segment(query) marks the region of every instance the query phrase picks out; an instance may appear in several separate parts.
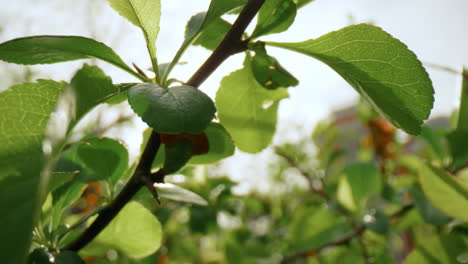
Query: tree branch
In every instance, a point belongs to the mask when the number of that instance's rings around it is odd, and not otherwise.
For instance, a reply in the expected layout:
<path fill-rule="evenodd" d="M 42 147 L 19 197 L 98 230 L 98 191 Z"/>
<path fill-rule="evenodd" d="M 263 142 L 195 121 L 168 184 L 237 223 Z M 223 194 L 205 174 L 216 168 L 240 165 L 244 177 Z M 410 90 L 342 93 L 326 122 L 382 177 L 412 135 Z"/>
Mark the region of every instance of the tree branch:
<path fill-rule="evenodd" d="M 147 185 L 148 179 L 154 182 L 163 182 L 165 174 L 161 169 L 158 173 L 151 174 L 151 165 L 157 153 L 161 143 L 159 134 L 153 131 L 144 150 L 136 169 L 129 181 L 118 195 L 115 200 L 105 207 L 92 224 L 75 240 L 61 250 L 67 250 L 78 251 L 84 247 L 96 237 L 112 220 L 140 189 L 142 187 Z M 249 0 L 234 23 L 232 27 L 218 47 L 214 50 L 212 54 L 189 80 L 186 84 L 194 87 L 198 87 L 230 56 L 243 51 L 247 50 L 247 42 L 242 40 L 242 35 L 247 27 L 261 7 L 265 0 Z"/>

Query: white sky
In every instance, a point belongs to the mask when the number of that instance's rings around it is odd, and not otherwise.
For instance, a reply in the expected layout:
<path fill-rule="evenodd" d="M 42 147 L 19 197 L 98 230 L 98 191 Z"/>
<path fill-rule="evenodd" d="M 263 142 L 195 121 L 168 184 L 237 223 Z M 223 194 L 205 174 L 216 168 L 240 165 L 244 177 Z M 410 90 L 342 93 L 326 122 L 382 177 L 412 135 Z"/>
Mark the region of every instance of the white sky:
<path fill-rule="evenodd" d="M 466 29 L 468 22 L 468 0 L 392 0 L 317 0 L 299 12 L 295 22 L 288 32 L 270 36 L 264 39 L 280 41 L 299 41 L 317 37 L 350 24 L 350 15 L 354 23 L 373 22 L 405 43 L 417 54 L 421 61 L 448 66 L 457 70 L 468 63 L 468 36 Z M 0 26 L 3 30 L 0 35 L 0 43 L 12 38 L 33 35 L 81 35 L 94 38 L 109 45 L 128 63 L 134 62 L 143 68 L 149 67 L 144 41 L 138 29 L 123 19 L 107 6 L 104 0 L 82 0 L 78 1 L 64 0 L 0 0 Z M 280 107 L 278 129 L 274 142 L 279 143 L 296 139 L 300 136 L 308 134 L 318 120 L 325 118 L 331 111 L 356 102 L 357 93 L 336 74 L 326 66 L 308 57 L 277 49 L 270 48 L 269 53 L 274 56 L 292 73 L 300 80 L 300 85 L 290 89 L 290 98 L 283 101 Z M 163 12 L 160 35 L 158 41 L 158 54 L 160 62 L 169 62 L 183 39 L 185 24 L 191 15 L 207 9 L 209 0 L 162 0 Z M 436 101 L 432 116 L 448 114 L 457 106 L 460 90 L 460 76 L 431 68 L 427 68 L 436 90 Z M 242 179 L 258 185 L 265 177 L 264 169 L 254 169 L 256 176 L 246 175 L 245 170 L 239 171 L 240 166 L 255 167 L 260 163 L 267 162 L 270 153 L 267 151 L 255 156 L 240 153 L 236 158 L 231 158 L 225 163 L 236 179 Z M 69 81 L 74 72 L 82 66 L 82 61 L 43 66 L 36 66 L 32 68 L 39 71 L 41 78 L 51 78 Z M 190 62 L 174 71 L 173 76 L 186 81 L 210 53 L 202 48 L 195 47 L 188 50 L 182 61 Z M 202 85 L 201 89 L 213 97 L 223 76 L 241 66 L 242 57 L 238 55 L 229 60 Z M 117 82 L 127 82 L 133 80 L 129 75 L 104 63 L 97 63 Z M 0 91 L 11 85 L 1 72 L 6 68 L 13 69 L 22 68 L 0 62 Z M 131 133 L 122 136 L 129 143 L 131 152 L 135 153 L 138 149 L 137 144 L 132 144 L 135 133 Z M 137 124 L 137 130 L 142 129 L 145 125 Z"/>

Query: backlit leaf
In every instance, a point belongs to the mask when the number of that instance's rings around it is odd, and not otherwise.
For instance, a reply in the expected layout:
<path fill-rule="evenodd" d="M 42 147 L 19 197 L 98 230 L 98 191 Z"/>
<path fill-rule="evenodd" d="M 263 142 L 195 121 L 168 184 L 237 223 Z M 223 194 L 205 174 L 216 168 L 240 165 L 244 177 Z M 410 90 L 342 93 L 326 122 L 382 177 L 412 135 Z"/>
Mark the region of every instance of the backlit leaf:
<path fill-rule="evenodd" d="M 120 92 L 112 85 L 112 79 L 106 75 L 101 69 L 96 66 L 90 66 L 85 64 L 73 77 L 70 84 L 74 92 L 76 108 L 75 112 L 75 116 L 73 124 L 77 123 L 84 115 L 97 105 L 101 103 L 111 95 Z"/>
<path fill-rule="evenodd" d="M 232 137 L 236 145 L 240 150 L 251 153 L 255 153 L 261 151 L 269 145 L 275 132 L 277 119 L 277 112 L 280 100 L 289 96 L 285 88 L 279 88 L 275 90 L 267 90 L 256 81 L 249 62 L 246 58 L 243 68 L 232 73 L 224 78 L 221 82 L 221 86 L 216 95 L 216 104 L 218 107 L 218 116 L 222 124 L 227 130 Z"/>
<path fill-rule="evenodd" d="M 85 59 L 94 57 L 105 61 L 127 71 L 132 71 L 114 51 L 103 43 L 88 38 L 77 36 L 34 36 L 32 37 L 27 37 L 14 39 L 0 44 L 0 60 L 2 60 L 13 63 L 30 65 L 31 64 L 47 64 L 70 61 L 81 59 Z"/>
<path fill-rule="evenodd" d="M 427 119 L 434 102 L 431 80 L 414 53 L 409 50 L 406 45 L 379 28 L 368 24 L 360 24 L 347 27 L 327 34 L 319 38 L 297 43 L 266 43 L 270 45 L 288 49 L 311 56 L 321 61 L 329 66 L 344 78 L 357 91 L 372 104 L 374 108 L 398 127 L 411 134 L 419 134 L 423 120 Z"/>
<path fill-rule="evenodd" d="M 0 94 L 0 108 L 1 112 L 0 125 L 0 207 L 5 213 L 0 214 L 0 244 L 2 248 L 0 252 L 0 260 L 5 263 L 24 263 L 26 259 L 26 254 L 29 249 L 36 213 L 40 205 L 39 194 L 45 190 L 39 190 L 40 175 L 45 160 L 42 145 L 50 114 L 54 111 L 59 95 L 67 85 L 65 82 L 56 82 L 48 80 L 39 80 L 35 82 L 16 85 Z"/>
<path fill-rule="evenodd" d="M 264 35 L 283 32 L 283 31 L 287 30 L 294 21 L 297 12 L 296 5 L 293 0 L 267 0 L 262 6 L 258 14 L 258 21 L 256 27 L 253 32 L 251 37 L 254 38 Z"/>
<path fill-rule="evenodd" d="M 155 183 L 154 186 L 155 186 L 160 197 L 183 202 L 191 203 L 204 206 L 208 205 L 207 201 L 199 195 L 192 192 L 188 190 L 173 184 L 169 183 Z"/>
<path fill-rule="evenodd" d="M 156 40 L 160 29 L 159 25 L 161 13 L 161 7 L 160 0 L 107 0 L 111 6 L 113 8 L 122 16 L 136 26 L 140 27 L 143 31 L 150 55 L 152 59 L 156 59 Z"/>
<path fill-rule="evenodd" d="M 106 254 L 109 249 L 114 249 L 132 258 L 142 258 L 151 254 L 158 250 L 161 244 L 162 236 L 162 230 L 161 225 L 157 218 L 146 208 L 136 202 L 129 202 L 110 223 L 93 241 L 80 251 L 80 255 L 85 256 L 102 256 Z"/>

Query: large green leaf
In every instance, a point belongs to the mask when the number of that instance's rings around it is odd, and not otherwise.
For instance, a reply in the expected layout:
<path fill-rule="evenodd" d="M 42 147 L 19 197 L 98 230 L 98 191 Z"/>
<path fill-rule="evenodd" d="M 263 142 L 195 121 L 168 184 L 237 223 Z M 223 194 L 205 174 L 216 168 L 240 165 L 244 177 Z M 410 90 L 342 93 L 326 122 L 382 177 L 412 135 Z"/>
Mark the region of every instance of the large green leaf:
<path fill-rule="evenodd" d="M 461 93 L 460 106 L 458 114 L 457 128 L 446 136 L 448 140 L 452 157 L 452 169 L 456 170 L 468 164 L 468 102 L 468 70 L 464 69 L 462 77 L 462 89 Z"/>
<path fill-rule="evenodd" d="M 283 32 L 283 31 L 287 30 L 294 21 L 297 12 L 296 5 L 293 0 L 267 0 L 262 6 L 258 14 L 258 19 L 257 24 L 251 37 L 254 38 L 264 35 Z"/>
<path fill-rule="evenodd" d="M 379 193 L 382 187 L 381 176 L 378 169 L 373 165 L 369 163 L 353 163 L 355 164 L 350 164 L 344 169 L 338 186 L 337 197 L 338 201 L 344 206 L 350 210 L 354 211 L 358 209 L 363 209 L 368 199 Z"/>
<path fill-rule="evenodd" d="M 209 145 L 209 152 L 205 154 L 197 155 L 193 156 L 188 163 L 197 164 L 202 164 L 213 163 L 230 156 L 234 154 L 235 148 L 231 137 L 224 127 L 218 123 L 212 123 L 205 129 L 204 134 L 207 136 Z"/>
<path fill-rule="evenodd" d="M 127 149 L 123 144 L 115 140 L 108 138 L 90 138 L 86 138 L 75 144 L 71 148 L 65 155 L 66 158 L 77 164 L 87 171 L 87 176 L 92 178 L 85 179 L 81 178 L 83 180 L 106 180 L 112 184 L 115 184 L 127 169 L 129 160 Z"/>
<path fill-rule="evenodd" d="M 216 95 L 216 104 L 218 108 L 218 116 L 222 124 L 231 135 L 236 145 L 240 150 L 251 153 L 255 153 L 262 150 L 270 144 L 276 128 L 278 106 L 281 99 L 288 97 L 288 94 L 285 88 L 279 88 L 275 90 L 267 90 L 257 82 L 253 75 L 249 59 L 247 58 L 242 69 L 236 71 L 225 77 L 221 82 L 221 86 Z"/>
<path fill-rule="evenodd" d="M 267 44 L 274 46 L 288 49 L 311 56 L 325 63 L 333 69 L 374 106 L 374 108 L 394 124 L 410 134 L 419 134 L 423 120 L 427 119 L 433 104 L 433 91 L 431 80 L 414 53 L 407 48 L 407 46 L 378 27 L 366 24 L 360 24 L 347 27 L 327 34 L 319 38 L 297 43 L 282 43 L 272 42 Z"/>
<path fill-rule="evenodd" d="M 86 113 L 99 104 L 103 102 L 111 96 L 111 95 L 119 93 L 119 90 L 113 86 L 111 78 L 105 75 L 103 71 L 96 66 L 90 66 L 85 64 L 73 77 L 70 84 L 74 92 L 76 109 L 75 110 L 75 116 L 73 124 L 77 123 Z"/>
<path fill-rule="evenodd" d="M 128 95 L 130 104 L 134 111 L 150 126 L 156 131 L 160 133 L 178 133 L 182 132 L 195 133 L 201 133 L 206 128 L 213 118 L 216 110 L 213 102 L 207 95 L 193 87 L 184 85 L 171 88 L 164 88 L 152 83 L 143 83 L 131 87 Z"/>
<path fill-rule="evenodd" d="M 153 61 L 153 65 L 157 65 L 156 58 L 156 40 L 160 29 L 159 25 L 161 13 L 161 7 L 160 0 L 107 0 L 112 7 L 122 16 L 124 17 L 133 24 L 141 28 L 144 34 L 146 42 L 147 42 L 148 50 Z"/>
<path fill-rule="evenodd" d="M 45 160 L 42 148 L 42 144 L 51 112 L 55 109 L 58 98 L 63 89 L 68 85 L 64 82 L 56 82 L 48 80 L 39 80 L 34 83 L 25 83 L 13 86 L 8 90 L 0 93 L 0 108 L 1 112 L 0 125 L 0 208 L 4 211 L 0 216 L 0 259 L 5 263 L 23 263 L 30 244 L 33 225 L 36 213 L 40 205 L 39 194 L 43 192 L 47 186 L 45 181 L 40 185 L 40 174 Z M 44 189 L 39 190 L 40 186 Z"/>
<path fill-rule="evenodd" d="M 434 206 L 449 216 L 456 218 L 463 221 L 468 221 L 468 202 L 468 183 L 460 178 L 458 178 L 448 174 L 442 170 L 425 164 L 421 162 L 418 167 L 419 178 L 424 192 L 427 197 Z"/>
<path fill-rule="evenodd" d="M 80 255 L 85 256 L 102 256 L 106 254 L 109 249 L 114 249 L 132 258 L 142 258 L 151 254 L 158 250 L 161 244 L 162 236 L 162 230 L 161 225 L 157 218 L 147 209 L 137 202 L 129 202 L 111 222 L 93 241 L 80 251 Z"/>
<path fill-rule="evenodd" d="M 103 60 L 129 72 L 133 72 L 114 51 L 103 43 L 88 38 L 77 36 L 34 36 L 32 37 L 27 37 L 14 39 L 0 44 L 0 59 L 8 62 L 20 64 L 46 64 L 91 58 L 94 57 Z"/>

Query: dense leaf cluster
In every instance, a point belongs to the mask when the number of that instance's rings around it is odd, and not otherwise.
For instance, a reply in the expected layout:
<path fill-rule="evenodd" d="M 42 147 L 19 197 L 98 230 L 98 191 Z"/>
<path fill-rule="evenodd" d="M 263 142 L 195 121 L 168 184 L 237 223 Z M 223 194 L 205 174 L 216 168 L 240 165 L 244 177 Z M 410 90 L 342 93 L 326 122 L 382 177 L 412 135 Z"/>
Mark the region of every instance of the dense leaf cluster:
<path fill-rule="evenodd" d="M 92 39 L 76 36 L 36 36 L 14 39 L 0 44 L 0 60 L 24 65 L 57 63 L 81 59 L 95 58 L 108 62 L 141 81 L 116 84 L 97 66 L 84 65 L 68 83 L 45 80 L 18 84 L 0 94 L 0 207 L 5 212 L 0 217 L 0 259 L 5 263 L 123 263 L 185 262 L 274 263 L 308 260 L 312 263 L 342 263 L 343 257 L 350 263 L 391 263 L 405 258 L 405 263 L 453 263 L 466 261 L 468 187 L 465 169 L 468 163 L 468 83 L 465 71 L 458 121 L 453 130 L 440 133 L 421 125 L 429 116 L 434 101 L 431 81 L 415 54 L 404 44 L 378 27 L 366 24 L 352 25 L 317 38 L 295 43 L 261 41 L 262 36 L 284 32 L 293 24 L 299 8 L 312 0 L 212 0 L 207 11 L 195 15 L 188 21 L 184 40 L 171 63 L 158 64 L 156 51 L 161 5 L 159 0 L 108 0 L 111 7 L 127 20 L 142 29 L 155 77 L 149 77 L 138 67 L 134 70 L 108 46 Z M 192 164 L 210 164 L 233 155 L 235 148 L 248 153 L 258 153 L 270 145 L 275 132 L 280 101 L 288 97 L 288 89 L 300 83 L 268 51 L 268 47 L 279 47 L 306 55 L 325 63 L 346 80 L 374 110 L 363 106 L 363 123 L 370 132 L 367 145 L 358 147 L 352 157 L 342 154 L 348 150 L 338 143 L 340 126 L 317 127 L 313 137 L 319 150 L 315 158 L 317 166 L 304 168 L 302 163 L 312 160 L 310 153 L 302 152 L 301 145 L 276 147 L 276 152 L 283 162 L 276 169 L 275 185 L 291 189 L 274 188 L 275 193 L 258 197 L 235 196 L 231 190 L 234 183 L 224 178 L 208 178 L 206 172 Z M 130 165 L 127 147 L 118 140 L 90 134 L 76 140 L 76 125 L 89 112 L 102 103 L 115 104 L 126 101 L 149 128 L 144 132 L 140 158 Z M 200 45 L 214 52 L 187 82 L 177 86 L 170 74 L 190 45 Z M 245 57 L 242 67 L 222 79 L 214 101 L 197 88 L 227 57 L 242 52 Z M 395 140 L 395 129 L 391 124 L 412 135 L 423 134 L 418 140 L 433 152 L 425 156 L 422 148 L 408 149 L 408 142 Z M 284 177 L 288 168 L 298 170 L 307 187 L 288 184 Z M 190 178 L 183 187 L 163 182 L 166 176 L 175 173 L 185 174 Z M 257 13 L 257 21 L 252 33 L 243 32 Z M 240 14 L 232 25 L 222 18 L 226 14 Z M 164 205 L 155 210 L 155 199 Z M 392 124 L 380 118 L 371 111 L 376 111 Z M 196 204 L 191 207 L 179 202 Z"/>

